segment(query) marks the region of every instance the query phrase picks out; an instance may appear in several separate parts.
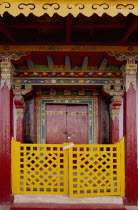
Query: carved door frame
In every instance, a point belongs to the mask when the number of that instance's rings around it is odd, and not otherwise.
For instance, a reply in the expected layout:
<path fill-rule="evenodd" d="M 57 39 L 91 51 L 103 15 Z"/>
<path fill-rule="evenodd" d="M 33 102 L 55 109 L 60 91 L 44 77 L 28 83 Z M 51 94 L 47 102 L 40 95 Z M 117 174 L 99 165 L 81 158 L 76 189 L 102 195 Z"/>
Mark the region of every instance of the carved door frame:
<path fill-rule="evenodd" d="M 35 127 L 37 130 L 37 143 L 40 143 L 44 144 L 46 143 L 45 138 L 46 140 L 46 104 L 78 104 L 88 105 L 88 140 L 89 144 L 97 144 L 98 142 L 98 98 L 97 96 L 87 97 L 81 96 L 68 98 L 68 97 L 61 98 L 54 96 L 56 97 L 48 97 L 40 96 L 36 98 L 35 114 L 36 112 L 35 119 Z"/>

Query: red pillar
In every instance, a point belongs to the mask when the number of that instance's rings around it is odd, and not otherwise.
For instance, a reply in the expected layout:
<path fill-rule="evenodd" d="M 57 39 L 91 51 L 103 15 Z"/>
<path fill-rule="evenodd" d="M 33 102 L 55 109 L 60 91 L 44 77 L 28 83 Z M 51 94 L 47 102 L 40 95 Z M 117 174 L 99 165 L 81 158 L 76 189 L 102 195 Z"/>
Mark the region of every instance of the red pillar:
<path fill-rule="evenodd" d="M 124 203 L 127 205 L 136 205 L 137 201 L 137 152 L 137 143 L 136 124 L 136 68 L 134 63 L 135 70 L 130 69 L 126 69 L 125 72 L 125 85 L 124 104 L 124 129 L 125 145 L 126 165 L 126 187 Z M 131 65 L 132 69 L 133 65 Z"/>
<path fill-rule="evenodd" d="M 0 158 L 0 202 L 1 204 L 8 203 L 12 201 L 11 190 L 11 138 L 13 135 L 13 93 L 11 85 L 12 85 L 12 71 L 10 62 L 2 62 L 1 65 L 1 80 L 0 109 Z"/>
<path fill-rule="evenodd" d="M 111 143 L 117 143 L 119 140 L 119 113 L 120 107 L 122 103 L 122 97 L 120 96 L 113 96 L 111 105 L 110 106 L 110 127 L 111 127 L 110 131 L 110 135 Z"/>
<path fill-rule="evenodd" d="M 17 112 L 16 127 L 16 140 L 22 143 L 24 142 L 24 107 L 25 107 L 23 95 L 25 95 L 31 91 L 32 90 L 32 86 L 25 86 L 25 90 L 24 88 L 23 90 L 21 85 L 16 85 L 14 89 L 14 93 L 15 97 L 14 99 L 14 103 L 16 107 Z"/>
<path fill-rule="evenodd" d="M 22 143 L 24 142 L 24 106 L 23 106 L 19 108 L 18 106 L 18 109 L 16 104 L 17 112 L 16 127 L 16 140 Z"/>
<path fill-rule="evenodd" d="M 110 105 L 110 141 L 111 143 L 115 143 L 119 141 L 119 113 L 120 107 L 122 103 L 122 97 L 124 93 L 124 91 L 120 85 L 117 85 L 113 87 L 109 85 L 105 85 L 103 88 L 104 92 L 110 96 L 112 97 L 112 103 Z"/>

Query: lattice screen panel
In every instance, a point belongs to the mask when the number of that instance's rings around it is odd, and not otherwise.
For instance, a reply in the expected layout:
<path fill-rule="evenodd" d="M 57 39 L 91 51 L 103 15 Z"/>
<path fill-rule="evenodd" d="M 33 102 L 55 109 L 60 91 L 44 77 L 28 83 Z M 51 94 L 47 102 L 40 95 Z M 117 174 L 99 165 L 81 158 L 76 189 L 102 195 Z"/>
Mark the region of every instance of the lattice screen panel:
<path fill-rule="evenodd" d="M 69 174 L 70 180 L 69 187 L 69 195 L 72 197 L 96 196 L 107 195 L 119 195 L 120 193 L 120 175 L 121 171 L 120 166 L 120 143 L 113 145 L 76 145 L 72 148 L 70 149 L 69 156 L 69 168 L 70 166 Z"/>
<path fill-rule="evenodd" d="M 111 195 L 119 195 L 124 196 L 125 189 L 125 178 L 124 174 L 125 170 L 124 165 L 124 140 L 123 140 L 116 144 L 112 145 L 75 145 L 72 147 L 63 151 L 64 144 L 59 145 L 53 144 L 54 145 L 46 144 L 22 144 L 12 139 L 12 194 L 45 194 L 66 195 L 69 193 L 70 197 L 100 196 Z"/>
<path fill-rule="evenodd" d="M 68 176 L 68 152 L 67 150 L 63 151 L 62 149 L 63 145 L 48 145 L 50 144 L 40 145 L 30 145 L 20 144 L 18 150 L 19 148 L 19 161 L 20 161 L 18 173 L 20 174 L 17 177 L 16 184 L 18 179 L 18 189 L 19 193 L 28 194 L 54 194 L 67 195 L 68 193 L 68 180 L 67 182 Z M 15 186 L 15 187 L 17 191 L 17 187 Z"/>

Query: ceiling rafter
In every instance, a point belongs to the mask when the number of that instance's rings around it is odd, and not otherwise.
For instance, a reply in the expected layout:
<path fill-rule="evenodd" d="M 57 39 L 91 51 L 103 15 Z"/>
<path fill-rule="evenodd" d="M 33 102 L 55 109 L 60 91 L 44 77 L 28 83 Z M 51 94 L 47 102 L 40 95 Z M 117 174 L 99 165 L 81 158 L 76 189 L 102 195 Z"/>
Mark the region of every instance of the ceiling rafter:
<path fill-rule="evenodd" d="M 127 32 L 125 34 L 121 40 L 120 42 L 122 43 L 126 41 L 127 41 L 128 38 L 134 33 L 137 28 L 138 30 L 138 17 L 135 17 L 134 19 L 128 28 Z"/>
<path fill-rule="evenodd" d="M 71 35 L 72 23 L 73 17 L 70 13 L 66 18 L 66 37 L 65 38 L 66 42 L 70 42 L 71 40 Z"/>
<path fill-rule="evenodd" d="M 15 38 L 13 37 L 10 31 L 7 26 L 5 26 L 1 18 L 0 21 L 0 30 L 6 37 L 7 38 L 12 42 L 16 42 Z"/>
<path fill-rule="evenodd" d="M 55 23 L 35 23 L 31 24 L 17 24 L 13 25 L 13 24 L 8 26 L 8 28 L 14 29 L 14 28 L 18 29 L 19 28 L 27 28 L 25 29 L 30 28 L 31 30 L 31 28 L 35 29 L 36 28 L 44 28 L 46 27 L 50 29 L 50 28 L 57 29 L 63 29 L 64 27 L 64 25 L 57 23 L 59 24 Z M 100 28 L 126 28 L 127 26 L 127 24 L 111 24 L 113 25 L 109 24 L 92 24 L 88 23 L 90 24 L 76 24 L 71 26 L 72 28 L 79 29 L 83 29 Z M 66 21 L 66 26 L 67 24 L 67 23 L 71 25 L 72 23 L 71 17 L 67 16 Z"/>

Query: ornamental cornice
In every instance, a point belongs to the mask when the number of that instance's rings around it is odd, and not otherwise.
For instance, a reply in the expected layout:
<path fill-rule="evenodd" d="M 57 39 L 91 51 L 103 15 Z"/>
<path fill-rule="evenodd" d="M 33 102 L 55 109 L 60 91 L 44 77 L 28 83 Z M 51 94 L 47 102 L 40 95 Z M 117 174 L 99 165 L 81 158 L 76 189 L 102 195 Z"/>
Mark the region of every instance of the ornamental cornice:
<path fill-rule="evenodd" d="M 43 1 L 33 0 L 19 0 L 17 1 L 9 0 L 5 2 L 1 0 L 0 1 L 0 7 L 1 15 L 2 17 L 5 12 L 7 12 L 13 16 L 17 16 L 21 13 L 26 16 L 27 16 L 31 13 L 39 17 L 45 14 L 48 14 L 51 18 L 55 13 L 63 17 L 68 16 L 66 15 L 71 14 L 75 17 L 80 14 L 82 14 L 85 16 L 89 17 L 93 15 L 94 14 L 98 14 L 96 15 L 101 16 L 105 13 L 113 17 L 120 13 L 126 16 L 130 13 L 135 14 L 133 15 L 138 15 L 138 1 L 136 0 L 126 0 L 125 2 L 122 0 L 115 1 L 113 0 L 99 0 L 101 1 L 93 0 L 70 0 L 72 1 L 66 0 L 47 0 Z"/>

